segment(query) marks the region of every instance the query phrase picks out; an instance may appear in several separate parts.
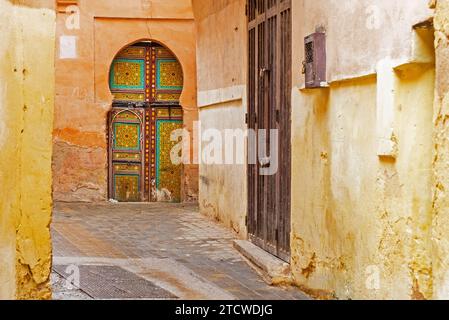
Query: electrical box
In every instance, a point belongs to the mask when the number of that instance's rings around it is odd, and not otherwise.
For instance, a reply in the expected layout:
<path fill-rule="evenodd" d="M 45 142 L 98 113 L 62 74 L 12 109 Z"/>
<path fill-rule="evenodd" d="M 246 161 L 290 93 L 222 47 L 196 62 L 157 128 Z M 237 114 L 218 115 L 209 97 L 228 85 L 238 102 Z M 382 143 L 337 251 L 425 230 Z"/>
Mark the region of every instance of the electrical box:
<path fill-rule="evenodd" d="M 304 62 L 305 84 L 306 88 L 321 88 L 327 86 L 326 77 L 326 37 L 325 33 L 318 32 L 305 37 L 305 58 Z"/>

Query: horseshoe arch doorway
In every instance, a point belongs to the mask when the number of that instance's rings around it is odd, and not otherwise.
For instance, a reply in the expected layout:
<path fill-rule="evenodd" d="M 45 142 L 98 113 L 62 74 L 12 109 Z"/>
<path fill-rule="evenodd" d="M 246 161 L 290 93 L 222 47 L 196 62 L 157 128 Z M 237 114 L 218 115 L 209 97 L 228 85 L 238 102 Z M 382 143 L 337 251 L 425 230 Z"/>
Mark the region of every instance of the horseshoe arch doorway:
<path fill-rule="evenodd" d="M 182 165 L 174 164 L 171 158 L 171 150 L 181 141 L 171 141 L 172 133 L 176 130 L 183 128 L 183 112 L 179 102 L 183 87 L 183 73 L 181 64 L 170 50 L 158 43 L 151 41 L 141 41 L 125 48 L 118 53 L 110 66 L 109 84 L 113 99 L 112 109 L 108 118 L 109 198 L 122 202 L 181 202 Z"/>

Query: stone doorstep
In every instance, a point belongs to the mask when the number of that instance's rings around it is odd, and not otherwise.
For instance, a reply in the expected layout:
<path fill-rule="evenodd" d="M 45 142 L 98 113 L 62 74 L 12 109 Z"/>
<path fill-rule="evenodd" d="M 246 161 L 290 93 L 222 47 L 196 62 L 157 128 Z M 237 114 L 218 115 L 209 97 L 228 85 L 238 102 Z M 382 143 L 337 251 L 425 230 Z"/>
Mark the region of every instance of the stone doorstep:
<path fill-rule="evenodd" d="M 272 255 L 249 241 L 241 240 L 235 240 L 233 243 L 235 249 L 242 255 L 252 268 L 260 274 L 265 282 L 270 285 L 291 285 L 292 283 L 291 269 L 289 264 Z"/>

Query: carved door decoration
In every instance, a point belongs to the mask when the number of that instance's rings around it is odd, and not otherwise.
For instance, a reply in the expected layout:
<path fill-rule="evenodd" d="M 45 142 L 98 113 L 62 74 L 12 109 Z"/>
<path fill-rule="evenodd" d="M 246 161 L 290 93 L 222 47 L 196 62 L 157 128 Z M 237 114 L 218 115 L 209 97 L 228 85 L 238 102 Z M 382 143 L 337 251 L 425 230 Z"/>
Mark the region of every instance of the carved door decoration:
<path fill-rule="evenodd" d="M 262 163 L 248 165 L 248 229 L 250 240 L 265 250 L 282 259 L 289 262 L 290 258 L 290 235 L 291 197 L 290 193 L 291 175 L 291 98 L 292 82 L 291 31 L 292 27 L 291 12 L 291 0 L 247 0 L 249 55 L 248 110 L 248 128 L 256 130 L 278 130 L 279 137 L 278 144 L 278 159 L 279 167 L 277 173 L 271 176 L 264 176 L 259 173 Z M 267 151 L 272 141 L 267 140 Z"/>
<path fill-rule="evenodd" d="M 114 199 L 124 202 L 138 202 L 142 201 L 143 191 L 143 151 L 143 125 L 144 109 L 136 109 L 130 110 L 118 108 L 111 113 L 110 137 L 111 155 L 110 164 L 111 194 Z"/>
<path fill-rule="evenodd" d="M 182 113 L 180 109 L 175 110 L 171 110 L 167 108 L 159 108 L 156 113 L 156 118 L 154 123 L 155 127 L 156 148 L 155 153 L 155 167 L 152 176 L 156 178 L 154 181 L 155 185 L 153 189 L 157 192 L 153 195 L 153 199 L 160 201 L 181 202 L 181 167 L 179 164 L 173 163 L 171 153 L 175 145 L 180 141 L 172 141 L 171 136 L 172 132 L 183 128 L 182 117 Z"/>
<path fill-rule="evenodd" d="M 181 164 L 172 162 L 171 154 L 172 148 L 181 141 L 171 141 L 172 131 L 183 128 L 183 119 L 182 110 L 178 103 L 183 87 L 183 75 L 181 65 L 169 50 L 154 43 L 146 42 L 131 46 L 121 51 L 114 60 L 111 66 L 110 77 L 110 86 L 114 99 L 113 108 L 110 115 L 109 126 L 109 154 L 110 159 L 109 182 L 109 193 L 111 198 L 125 202 L 158 201 L 181 202 L 181 178 L 182 168 Z"/>

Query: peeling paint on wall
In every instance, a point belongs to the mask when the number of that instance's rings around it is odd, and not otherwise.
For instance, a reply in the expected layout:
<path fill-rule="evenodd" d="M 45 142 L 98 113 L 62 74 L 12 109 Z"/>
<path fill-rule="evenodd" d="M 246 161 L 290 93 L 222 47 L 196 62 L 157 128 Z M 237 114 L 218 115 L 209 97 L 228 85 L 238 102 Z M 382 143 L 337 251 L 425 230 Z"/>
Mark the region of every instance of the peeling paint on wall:
<path fill-rule="evenodd" d="M 433 221 L 432 228 L 433 270 L 435 299 L 449 299 L 449 278 L 448 276 L 449 266 L 449 169 L 448 165 L 449 161 L 449 63 L 448 58 L 449 55 L 449 0 L 438 0 L 436 6 L 436 13 L 434 21 L 435 29 L 435 42 L 437 59 L 436 94 L 434 114 L 434 158 L 433 162 L 434 178 L 432 191 L 433 193 Z"/>
<path fill-rule="evenodd" d="M 51 299 L 50 279 L 51 261 L 50 221 L 51 217 L 51 168 L 54 86 L 55 11 L 46 7 L 54 5 L 53 1 L 40 1 L 43 7 L 35 4 L 35 7 L 15 6 L 6 0 L 0 0 L 0 28 L 5 31 L 0 34 L 0 145 L 1 149 L 0 156 L 0 218 L 0 299 Z"/>

